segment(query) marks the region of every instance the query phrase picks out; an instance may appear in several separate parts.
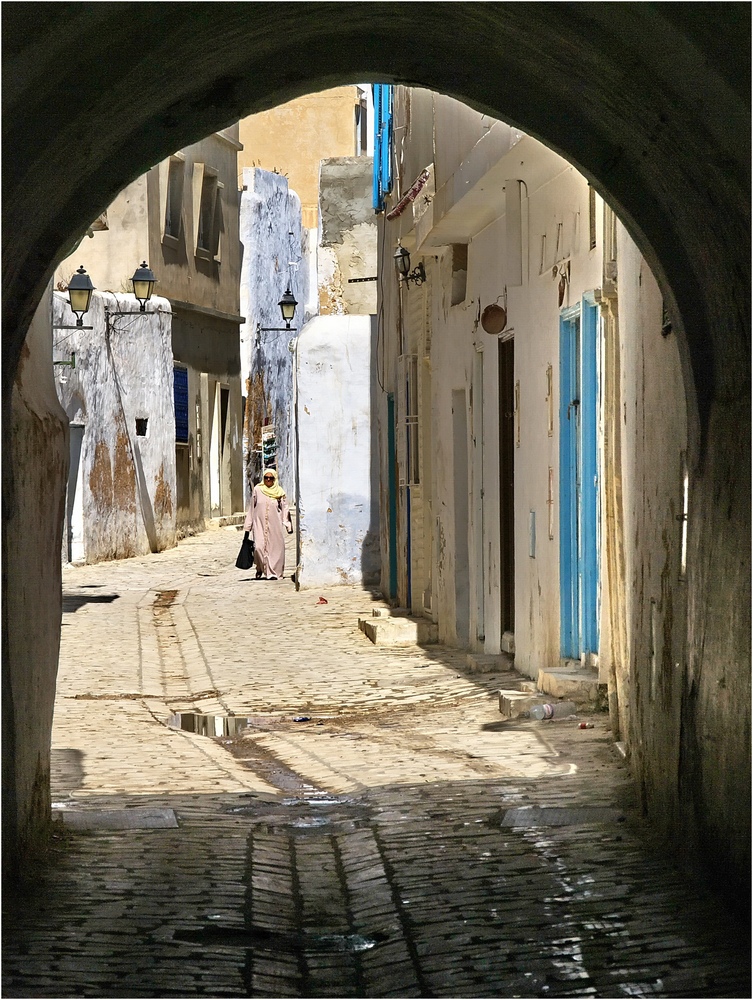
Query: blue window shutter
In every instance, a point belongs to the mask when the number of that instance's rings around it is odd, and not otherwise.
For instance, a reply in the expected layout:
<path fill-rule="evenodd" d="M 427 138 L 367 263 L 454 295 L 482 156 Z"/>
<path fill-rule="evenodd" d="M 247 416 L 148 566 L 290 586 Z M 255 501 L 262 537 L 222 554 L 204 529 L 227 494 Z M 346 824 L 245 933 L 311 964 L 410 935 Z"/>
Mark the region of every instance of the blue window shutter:
<path fill-rule="evenodd" d="M 374 84 L 373 89 L 374 111 L 374 128 L 373 195 L 373 206 L 376 212 L 384 211 L 384 195 L 392 189 L 391 166 L 391 150 L 393 129 L 392 124 L 392 85 Z"/>
<path fill-rule="evenodd" d="M 382 148 L 383 163 L 382 168 L 382 194 L 389 192 L 392 186 L 391 167 L 392 125 L 392 86 L 384 85 L 383 111 Z"/>
<path fill-rule="evenodd" d="M 382 207 L 380 203 L 381 181 L 381 116 L 382 94 L 381 85 L 375 84 L 372 89 L 374 108 L 373 120 L 374 136 L 373 177 L 373 207 L 376 212 L 381 211 Z"/>
<path fill-rule="evenodd" d="M 188 443 L 189 438 L 188 425 L 188 373 L 187 369 L 175 366 L 174 371 L 174 397 L 176 432 L 176 443 Z"/>

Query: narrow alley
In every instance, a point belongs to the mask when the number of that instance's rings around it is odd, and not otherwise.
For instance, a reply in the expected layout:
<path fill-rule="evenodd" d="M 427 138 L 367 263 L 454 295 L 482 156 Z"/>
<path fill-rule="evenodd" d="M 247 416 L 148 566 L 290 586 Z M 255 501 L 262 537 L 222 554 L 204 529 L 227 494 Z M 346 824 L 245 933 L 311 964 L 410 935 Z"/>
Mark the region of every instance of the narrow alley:
<path fill-rule="evenodd" d="M 637 816 L 628 769 L 611 737 L 606 713 L 545 722 L 501 719 L 497 692 L 515 682 L 511 674 L 472 672 L 465 652 L 440 646 L 375 647 L 358 628 L 358 620 L 385 604 L 353 586 L 295 592 L 291 549 L 283 582 L 258 581 L 233 566 L 241 535 L 234 527 L 207 531 L 157 555 L 65 569 L 61 652 L 52 747 L 52 802 L 57 825 L 52 856 L 32 885 L 5 894 L 4 997 L 484 997 L 750 997 L 748 937 L 699 882 L 672 868 Z"/>

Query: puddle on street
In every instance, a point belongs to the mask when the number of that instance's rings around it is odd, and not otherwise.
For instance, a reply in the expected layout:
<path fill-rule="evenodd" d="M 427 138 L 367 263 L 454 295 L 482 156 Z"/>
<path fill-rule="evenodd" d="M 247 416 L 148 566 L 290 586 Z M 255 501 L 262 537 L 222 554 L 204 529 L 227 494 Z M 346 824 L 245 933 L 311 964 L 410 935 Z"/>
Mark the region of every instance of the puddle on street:
<path fill-rule="evenodd" d="M 252 771 L 269 784 L 284 792 L 297 794 L 307 800 L 310 796 L 322 801 L 323 791 L 310 783 L 270 752 L 252 740 L 243 736 L 250 731 L 269 732 L 286 730 L 288 719 L 216 715 L 206 715 L 199 713 L 175 713 L 165 721 L 168 727 L 218 740 L 224 748 L 244 767 Z"/>
<path fill-rule="evenodd" d="M 168 727 L 212 738 L 233 737 L 253 726 L 253 720 L 247 717 L 227 716 L 216 716 L 193 713 L 177 713 L 167 718 Z"/>
<path fill-rule="evenodd" d="M 333 953 L 357 953 L 369 950 L 388 940 L 387 935 L 378 932 L 368 937 L 357 934 L 340 934 L 324 935 L 295 930 L 279 932 L 257 927 L 243 928 L 210 925 L 196 930 L 178 930 L 174 935 L 174 940 L 229 947 L 250 948 L 268 947 L 278 952 L 285 948 L 297 951 Z"/>

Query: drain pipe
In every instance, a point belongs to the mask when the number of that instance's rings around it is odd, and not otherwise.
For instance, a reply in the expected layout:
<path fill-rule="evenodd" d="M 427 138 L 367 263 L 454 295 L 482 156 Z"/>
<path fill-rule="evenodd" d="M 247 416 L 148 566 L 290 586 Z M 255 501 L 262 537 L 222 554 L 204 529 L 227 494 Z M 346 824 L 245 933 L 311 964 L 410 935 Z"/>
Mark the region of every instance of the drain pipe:
<path fill-rule="evenodd" d="M 290 340 L 288 348 L 292 356 L 293 399 L 295 457 L 295 476 L 296 510 L 295 527 L 296 545 L 295 585 L 296 591 L 300 591 L 301 553 L 301 537 L 300 530 L 301 508 L 300 483 L 299 415 L 298 402 L 298 365 L 299 361 L 298 348 L 301 330 L 298 330 L 295 337 Z"/>

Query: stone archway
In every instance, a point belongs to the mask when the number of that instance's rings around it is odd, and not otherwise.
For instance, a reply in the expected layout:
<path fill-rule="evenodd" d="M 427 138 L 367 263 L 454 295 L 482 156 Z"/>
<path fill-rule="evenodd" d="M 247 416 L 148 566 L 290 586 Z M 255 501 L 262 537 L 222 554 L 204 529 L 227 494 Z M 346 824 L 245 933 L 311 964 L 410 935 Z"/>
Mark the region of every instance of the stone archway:
<path fill-rule="evenodd" d="M 45 744 L 49 747 L 49 721 L 14 718 L 15 690 L 30 655 L 47 658 L 46 685 L 54 675 L 57 605 L 50 601 L 44 641 L 33 648 L 22 624 L 18 561 L 7 545 L 27 530 L 23 476 L 13 475 L 11 389 L 29 324 L 56 263 L 122 187 L 164 156 L 245 115 L 315 89 L 360 79 L 406 82 L 439 90 L 522 127 L 577 165 L 620 215 L 660 283 L 683 351 L 695 454 L 690 532 L 685 696 L 674 717 L 680 743 L 680 772 L 647 794 L 649 805 L 708 846 L 725 841 L 737 869 L 748 867 L 749 805 L 732 776 L 749 765 L 749 643 L 748 614 L 728 615 L 730 606 L 749 608 L 749 304 L 750 229 L 749 68 L 750 8 L 745 4 L 331 4 L 96 4 L 78 5 L 24 4 L 6 8 L 4 20 L 4 388 L 5 520 L 4 609 L 5 758 L 35 761 L 38 771 L 21 779 L 15 764 L 5 773 L 11 805 L 4 812 L 11 848 L 30 839 L 45 822 L 45 811 L 31 804 L 44 800 Z M 49 505 L 50 530 L 57 512 Z"/>

